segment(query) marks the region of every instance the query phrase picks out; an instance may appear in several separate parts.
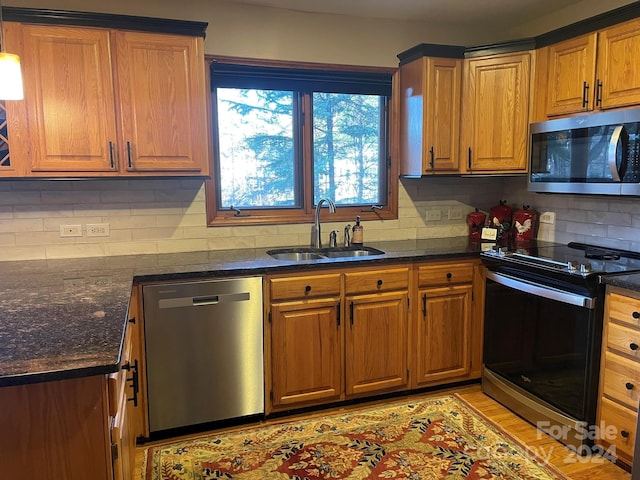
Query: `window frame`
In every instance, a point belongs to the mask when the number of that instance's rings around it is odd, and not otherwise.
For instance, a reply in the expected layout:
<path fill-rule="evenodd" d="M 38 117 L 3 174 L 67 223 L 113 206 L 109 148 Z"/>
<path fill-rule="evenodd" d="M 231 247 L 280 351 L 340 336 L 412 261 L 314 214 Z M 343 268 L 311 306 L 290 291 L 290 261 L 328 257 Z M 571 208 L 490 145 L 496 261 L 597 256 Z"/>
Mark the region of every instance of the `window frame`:
<path fill-rule="evenodd" d="M 216 178 L 219 178 L 219 163 L 215 146 L 218 142 L 214 104 L 216 100 L 210 87 L 208 93 L 209 117 L 211 121 L 209 130 L 212 140 L 210 144 L 210 168 L 211 176 L 205 180 L 205 197 L 207 226 L 266 225 L 314 222 L 315 206 L 313 199 L 313 142 L 307 142 L 296 147 L 302 150 L 302 162 L 299 174 L 302 185 L 302 203 L 300 208 L 248 209 L 241 209 L 239 214 L 231 210 L 218 208 L 218 197 L 216 189 Z M 386 174 L 381 180 L 386 183 L 386 203 L 381 209 L 362 206 L 344 206 L 336 205 L 336 212 L 331 219 L 337 221 L 353 221 L 358 214 L 363 221 L 369 220 L 398 219 L 398 165 L 396 151 L 397 128 L 393 119 L 395 110 L 397 81 L 396 80 L 397 68 L 373 67 L 295 62 L 216 56 L 205 56 L 208 85 L 211 85 L 210 68 L 212 63 L 217 62 L 251 66 L 276 67 L 291 69 L 348 71 L 359 72 L 389 73 L 393 75 L 393 93 L 387 102 L 385 115 L 387 137 L 381 140 L 385 143 L 386 159 Z M 311 94 L 302 94 L 298 99 L 301 103 L 301 112 L 308 118 L 312 118 Z M 300 134 L 312 139 L 312 121 L 306 121 L 302 126 Z"/>

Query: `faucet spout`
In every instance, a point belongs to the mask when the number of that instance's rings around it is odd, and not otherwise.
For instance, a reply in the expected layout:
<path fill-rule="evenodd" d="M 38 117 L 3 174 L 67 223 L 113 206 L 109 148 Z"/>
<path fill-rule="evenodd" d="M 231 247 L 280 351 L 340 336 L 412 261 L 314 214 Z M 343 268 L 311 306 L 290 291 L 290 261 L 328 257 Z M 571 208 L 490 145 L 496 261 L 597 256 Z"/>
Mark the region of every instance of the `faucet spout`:
<path fill-rule="evenodd" d="M 331 199 L 327 198 L 322 198 L 317 202 L 315 210 L 315 219 L 314 226 L 315 232 L 313 246 L 315 248 L 322 248 L 321 232 L 320 219 L 320 209 L 325 201 L 328 205 L 328 207 L 331 214 L 335 213 L 335 204 Z"/>

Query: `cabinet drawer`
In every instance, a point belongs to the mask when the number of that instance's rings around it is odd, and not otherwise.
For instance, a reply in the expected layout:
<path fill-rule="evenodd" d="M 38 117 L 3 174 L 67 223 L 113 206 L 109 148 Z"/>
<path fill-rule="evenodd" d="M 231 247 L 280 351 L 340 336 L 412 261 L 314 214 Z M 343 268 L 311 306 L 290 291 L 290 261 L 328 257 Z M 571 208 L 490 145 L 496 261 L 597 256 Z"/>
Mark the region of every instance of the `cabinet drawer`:
<path fill-rule="evenodd" d="M 600 439 L 610 445 L 615 445 L 617 454 L 630 459 L 633 455 L 635 441 L 637 416 L 635 412 L 617 404 L 603 397 L 600 404 L 600 422 L 604 422 L 605 428 L 603 434 L 604 438 Z M 615 430 L 610 427 L 615 426 Z"/>
<path fill-rule="evenodd" d="M 631 409 L 635 410 L 638 406 L 639 398 L 638 392 L 640 388 L 640 363 L 620 356 L 608 351 L 605 354 L 605 362 L 603 376 L 603 389 L 602 394 L 618 401 L 626 405 Z"/>
<path fill-rule="evenodd" d="M 345 273 L 345 286 L 347 294 L 384 291 L 401 290 L 407 290 L 409 281 L 409 270 L 408 267 L 392 268 L 381 270 L 366 271 Z"/>
<path fill-rule="evenodd" d="M 333 274 L 323 274 L 298 277 L 276 278 L 270 278 L 271 299 L 276 300 L 325 296 L 332 296 L 340 294 L 340 273 Z"/>
<path fill-rule="evenodd" d="M 627 355 L 640 360 L 640 331 L 615 323 L 611 322 L 608 324 L 607 347 L 613 351 Z"/>
<path fill-rule="evenodd" d="M 473 279 L 473 264 L 469 263 L 450 263 L 452 264 L 432 265 L 428 265 L 420 266 L 418 272 L 418 278 L 419 286 L 430 286 L 451 284 L 472 283 Z"/>
<path fill-rule="evenodd" d="M 609 310 L 608 311 L 609 318 L 625 324 L 632 327 L 640 328 L 640 300 L 635 299 L 614 293 L 610 293 L 607 298 L 608 306 Z"/>

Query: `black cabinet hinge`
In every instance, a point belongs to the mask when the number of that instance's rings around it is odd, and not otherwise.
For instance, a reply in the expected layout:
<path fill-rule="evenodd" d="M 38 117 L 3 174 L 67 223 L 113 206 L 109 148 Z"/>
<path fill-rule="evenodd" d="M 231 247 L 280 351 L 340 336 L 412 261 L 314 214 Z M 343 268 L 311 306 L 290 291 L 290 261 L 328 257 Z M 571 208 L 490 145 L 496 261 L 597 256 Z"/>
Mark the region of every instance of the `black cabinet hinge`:
<path fill-rule="evenodd" d="M 112 462 L 115 462 L 118 458 L 118 446 L 116 443 L 112 443 L 111 446 L 111 456 Z"/>
<path fill-rule="evenodd" d="M 272 323 L 272 313 L 270 310 L 268 313 L 268 322 L 271 323 Z"/>

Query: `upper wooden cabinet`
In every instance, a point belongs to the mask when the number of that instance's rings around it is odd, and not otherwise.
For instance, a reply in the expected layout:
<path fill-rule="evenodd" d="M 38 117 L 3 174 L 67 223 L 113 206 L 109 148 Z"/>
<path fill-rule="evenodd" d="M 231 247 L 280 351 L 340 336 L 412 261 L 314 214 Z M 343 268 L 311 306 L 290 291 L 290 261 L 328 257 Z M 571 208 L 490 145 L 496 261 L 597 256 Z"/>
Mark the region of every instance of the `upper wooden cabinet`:
<path fill-rule="evenodd" d="M 420 176 L 425 174 L 456 173 L 459 169 L 458 146 L 460 123 L 460 97 L 462 77 L 462 60 L 432 57 L 422 57 L 400 66 L 400 174 L 407 176 Z"/>
<path fill-rule="evenodd" d="M 640 69 L 636 64 L 636 52 L 640 51 L 640 19 L 635 19 L 612 27 L 551 45 L 541 50 L 541 60 L 547 62 L 546 66 L 542 65 L 539 71 L 537 84 L 539 88 L 546 88 L 546 116 L 565 115 L 599 109 L 606 109 L 640 104 Z"/>
<path fill-rule="evenodd" d="M 524 173 L 527 169 L 527 147 L 529 110 L 531 54 L 527 52 L 466 59 L 464 65 L 461 139 L 460 143 L 461 169 L 462 173 Z"/>
<path fill-rule="evenodd" d="M 7 115 L 25 113 L 27 117 L 15 121 L 14 129 L 21 135 L 28 130 L 29 144 L 21 147 L 12 143 L 12 158 L 30 159 L 25 175 L 45 176 L 184 175 L 208 175 L 208 139 L 206 87 L 202 38 L 179 35 L 144 33 L 93 28 L 9 23 L 5 25 L 7 48 L 22 55 L 25 93 L 24 105 L 14 105 Z"/>

